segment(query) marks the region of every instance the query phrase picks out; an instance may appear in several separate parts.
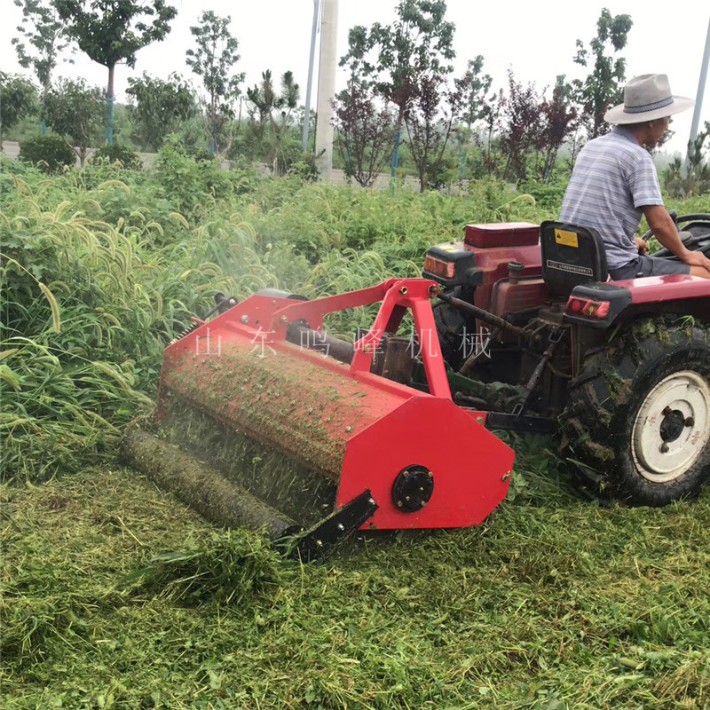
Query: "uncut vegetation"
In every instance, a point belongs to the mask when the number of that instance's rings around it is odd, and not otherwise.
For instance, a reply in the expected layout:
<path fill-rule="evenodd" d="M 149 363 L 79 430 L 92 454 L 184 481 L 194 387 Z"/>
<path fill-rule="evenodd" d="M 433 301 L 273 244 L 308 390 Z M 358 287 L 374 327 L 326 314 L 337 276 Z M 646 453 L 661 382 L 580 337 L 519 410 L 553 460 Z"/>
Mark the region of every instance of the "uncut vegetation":
<path fill-rule="evenodd" d="M 661 510 L 603 508 L 575 497 L 550 440 L 513 440 L 518 456 L 510 499 L 479 529 L 461 531 L 371 536 L 348 545 L 327 563 L 305 567 L 276 557 L 257 535 L 214 530 L 135 473 L 117 466 L 114 455 L 119 434 L 133 417 L 151 412 L 163 348 L 189 325 L 191 315 L 205 316 L 217 291 L 243 298 L 268 285 L 312 296 L 371 285 L 392 276 L 417 276 L 428 245 L 461 237 L 466 222 L 536 221 L 557 216 L 560 195 L 553 190 L 521 192 L 495 181 L 470 181 L 453 193 L 410 191 L 398 185 L 381 192 L 259 175 L 248 169 L 221 171 L 214 161 L 194 159 L 169 140 L 149 172 L 99 162 L 53 175 L 4 158 L 0 165 L 0 285 L 3 294 L 0 353 L 2 542 L 0 668 L 4 707 L 189 707 L 226 708 L 705 707 L 708 703 L 708 582 L 710 495 Z M 702 197 L 668 203 L 680 213 L 708 211 Z M 345 334 L 366 323 L 366 313 L 332 325 Z"/>

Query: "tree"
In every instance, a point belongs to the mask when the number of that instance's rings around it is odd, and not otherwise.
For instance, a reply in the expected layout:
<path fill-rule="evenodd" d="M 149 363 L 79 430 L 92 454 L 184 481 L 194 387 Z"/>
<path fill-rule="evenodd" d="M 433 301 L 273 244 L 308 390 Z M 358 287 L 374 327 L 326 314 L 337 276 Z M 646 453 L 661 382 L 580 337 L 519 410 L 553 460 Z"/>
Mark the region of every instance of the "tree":
<path fill-rule="evenodd" d="M 13 127 L 23 118 L 35 111 L 37 96 L 37 90 L 32 82 L 21 76 L 15 76 L 0 72 L 0 149 L 2 144 L 3 132 Z"/>
<path fill-rule="evenodd" d="M 222 137 L 227 121 L 234 116 L 233 103 L 240 93 L 240 85 L 244 78 L 244 74 L 233 74 L 233 68 L 240 58 L 238 52 L 238 41 L 229 32 L 231 17 L 221 17 L 210 11 L 206 11 L 201 14 L 198 26 L 190 26 L 190 32 L 196 40 L 197 48 L 186 50 L 186 63 L 195 74 L 202 77 L 204 87 L 207 93 L 207 125 L 212 155 L 216 153 L 219 141 Z"/>
<path fill-rule="evenodd" d="M 509 93 L 504 105 L 504 114 L 501 135 L 501 148 L 506 157 L 506 164 L 503 174 L 503 179 L 524 181 L 527 177 L 527 158 L 531 149 L 539 145 L 542 131 L 541 114 L 542 101 L 533 84 L 523 87 L 520 83 L 515 81 L 513 72 L 508 70 Z"/>
<path fill-rule="evenodd" d="M 427 72 L 418 77 L 416 94 L 405 116 L 405 121 L 409 138 L 409 145 L 412 157 L 417 167 L 421 192 L 428 187 L 438 187 L 442 184 L 445 166 L 444 153 L 452 130 L 453 122 L 461 108 L 461 95 L 458 89 L 451 90 L 447 87 L 445 77 L 435 72 Z"/>
<path fill-rule="evenodd" d="M 337 132 L 337 141 L 343 155 L 346 175 L 353 178 L 364 187 L 370 187 L 391 156 L 394 131 L 394 120 L 391 112 L 384 106 L 378 108 L 376 97 L 371 86 L 352 77 L 346 88 L 337 95 L 334 104 L 333 124 Z"/>
<path fill-rule="evenodd" d="M 129 116 L 134 128 L 134 137 L 141 145 L 154 151 L 158 151 L 168 135 L 177 130 L 182 122 L 188 121 L 198 113 L 198 109 L 196 99 L 189 85 L 181 77 L 174 73 L 166 81 L 148 75 L 144 72 L 140 78 L 132 78 L 128 80 L 129 86 L 126 92 L 133 102 L 128 106 Z"/>
<path fill-rule="evenodd" d="M 123 63 L 132 68 L 136 66 L 136 52 L 154 41 L 160 41 L 169 33 L 170 21 L 178 14 L 174 7 L 166 5 L 165 0 L 147 0 L 145 4 L 132 0 L 52 0 L 60 16 L 67 24 L 67 31 L 77 42 L 81 50 L 94 61 L 108 69 L 107 101 L 108 107 L 106 140 L 110 145 L 113 141 L 114 72 L 117 64 Z"/>
<path fill-rule="evenodd" d="M 90 147 L 95 145 L 100 139 L 104 110 L 104 101 L 101 90 L 97 87 L 89 87 L 83 79 L 61 81 L 46 94 L 46 111 L 47 123 L 56 133 L 63 137 L 69 146 L 74 150 L 83 166 Z"/>
<path fill-rule="evenodd" d="M 361 26 L 354 27 L 349 34 L 349 51 L 340 61 L 340 65 L 349 67 L 350 75 L 373 84 L 379 96 L 396 107 L 396 130 L 392 164 L 392 175 L 396 171 L 402 126 L 405 120 L 405 115 L 423 84 L 418 83 L 418 76 L 425 74 L 448 75 L 454 70 L 450 63 L 455 56 L 453 45 L 454 24 L 444 20 L 447 3 L 443 0 L 400 0 L 397 9 L 398 18 L 394 23 L 385 25 L 376 22 L 369 30 Z M 425 85 L 431 87 L 431 81 Z"/>
<path fill-rule="evenodd" d="M 704 126 L 704 131 L 700 131 L 694 141 L 689 141 L 687 157 L 685 163 L 679 158 L 674 159 L 664 174 L 664 187 L 671 195 L 684 198 L 703 195 L 710 192 L 710 155 L 705 155 L 704 146 L 705 142 L 710 136 L 710 121 L 705 121 Z"/>
<path fill-rule="evenodd" d="M 51 86 L 52 74 L 57 65 L 59 54 L 69 46 L 70 42 L 63 25 L 51 0 L 14 0 L 15 5 L 22 8 L 23 16 L 22 23 L 16 30 L 26 39 L 27 45 L 20 36 L 10 40 L 15 47 L 20 65 L 25 68 L 32 68 L 39 82 L 42 91 L 41 132 L 44 136 L 46 132 L 46 123 L 44 115 L 44 99 Z"/>
<path fill-rule="evenodd" d="M 503 90 L 499 88 L 498 92 L 494 92 L 484 101 L 484 105 L 482 111 L 482 117 L 485 127 L 485 132 L 482 137 L 476 136 L 476 141 L 481 149 L 482 155 L 483 163 L 488 175 L 492 175 L 496 172 L 497 160 L 497 154 L 494 150 L 494 133 L 499 130 L 502 122 L 506 101 Z"/>
<path fill-rule="evenodd" d="M 612 16 L 608 9 L 604 8 L 597 22 L 597 35 L 590 43 L 590 49 L 586 48 L 580 40 L 576 40 L 577 52 L 573 62 L 587 68 L 591 62 L 593 70 L 584 80 L 575 80 L 576 99 L 581 107 L 581 123 L 586 129 L 588 138 L 594 138 L 608 131 L 608 125 L 604 122 L 603 117 L 608 107 L 623 102 L 623 84 L 625 80 L 626 63 L 624 58 L 614 56 L 626 46 L 628 34 L 633 24 L 630 16 L 625 14 Z"/>
<path fill-rule="evenodd" d="M 288 130 L 291 126 L 291 114 L 298 104 L 300 93 L 299 86 L 294 81 L 292 72 L 288 71 L 283 74 L 281 81 L 281 93 L 277 95 L 273 87 L 271 71 L 267 69 L 262 75 L 262 83 L 247 90 L 247 98 L 254 108 L 251 119 L 252 129 L 261 147 L 262 155 L 271 165 L 274 174 L 282 174 L 289 167 L 285 149 L 285 141 Z"/>
<path fill-rule="evenodd" d="M 468 60 L 466 70 L 463 76 L 454 80 L 455 85 L 460 95 L 462 119 L 466 127 L 465 131 L 457 129 L 458 145 L 463 148 L 472 135 L 472 126 L 478 121 L 486 118 L 490 109 L 485 97 L 492 84 L 492 76 L 482 73 L 484 60 L 482 55 L 477 55 L 474 60 Z M 466 159 L 466 152 L 464 149 L 460 164 L 460 175 L 464 174 Z"/>
<path fill-rule="evenodd" d="M 541 171 L 542 180 L 546 181 L 550 179 L 556 162 L 559 149 L 569 136 L 576 130 L 577 122 L 577 109 L 571 105 L 573 91 L 571 85 L 565 82 L 565 75 L 558 75 L 551 100 L 544 100 L 541 105 L 541 113 L 542 125 L 537 148 L 543 153 L 543 165 Z"/>

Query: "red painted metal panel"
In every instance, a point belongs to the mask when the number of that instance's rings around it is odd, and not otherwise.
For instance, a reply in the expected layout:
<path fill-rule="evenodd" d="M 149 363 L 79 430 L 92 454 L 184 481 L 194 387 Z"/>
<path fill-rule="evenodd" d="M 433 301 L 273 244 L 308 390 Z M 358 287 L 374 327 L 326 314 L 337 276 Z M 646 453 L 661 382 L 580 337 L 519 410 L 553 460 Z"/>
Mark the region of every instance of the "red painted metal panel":
<path fill-rule="evenodd" d="M 336 504 L 340 506 L 368 487 L 380 509 L 364 527 L 388 529 L 465 527 L 480 524 L 506 496 L 515 453 L 492 433 L 476 420 L 477 413 L 471 413 L 456 406 L 449 400 L 424 395 L 411 398 L 348 441 Z M 398 509 L 392 498 L 392 486 L 399 472 L 412 465 L 422 465 L 434 474 L 434 494 L 424 508 L 408 514 Z"/>
<path fill-rule="evenodd" d="M 688 275 L 679 274 L 611 282 L 617 285 L 627 288 L 631 294 L 633 304 L 641 304 L 692 298 L 710 297 L 710 280 Z"/>

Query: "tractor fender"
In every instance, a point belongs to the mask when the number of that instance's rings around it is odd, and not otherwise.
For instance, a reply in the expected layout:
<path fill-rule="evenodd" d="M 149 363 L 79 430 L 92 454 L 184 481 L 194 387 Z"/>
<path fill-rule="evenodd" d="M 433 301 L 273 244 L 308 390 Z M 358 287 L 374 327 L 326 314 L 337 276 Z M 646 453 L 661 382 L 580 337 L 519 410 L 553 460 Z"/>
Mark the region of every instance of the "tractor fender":
<path fill-rule="evenodd" d="M 598 329 L 606 329 L 612 325 L 624 314 L 662 311 L 667 312 L 675 311 L 689 315 L 707 313 L 710 308 L 710 281 L 688 275 L 668 275 L 602 283 L 596 282 L 579 285 L 573 289 L 566 304 L 564 318 L 566 322 Z"/>

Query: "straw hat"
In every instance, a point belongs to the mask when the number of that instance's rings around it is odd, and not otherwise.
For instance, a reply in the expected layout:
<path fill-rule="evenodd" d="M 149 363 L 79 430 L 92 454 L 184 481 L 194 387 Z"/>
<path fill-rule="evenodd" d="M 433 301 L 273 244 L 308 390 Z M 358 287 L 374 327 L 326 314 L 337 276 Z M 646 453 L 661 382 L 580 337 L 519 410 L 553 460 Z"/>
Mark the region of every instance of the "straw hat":
<path fill-rule="evenodd" d="M 671 95 L 667 74 L 647 74 L 632 78 L 624 88 L 624 103 L 609 109 L 604 116 L 605 121 L 612 124 L 627 124 L 638 123 L 666 117 L 683 111 L 693 106 L 695 102 L 689 98 Z"/>

